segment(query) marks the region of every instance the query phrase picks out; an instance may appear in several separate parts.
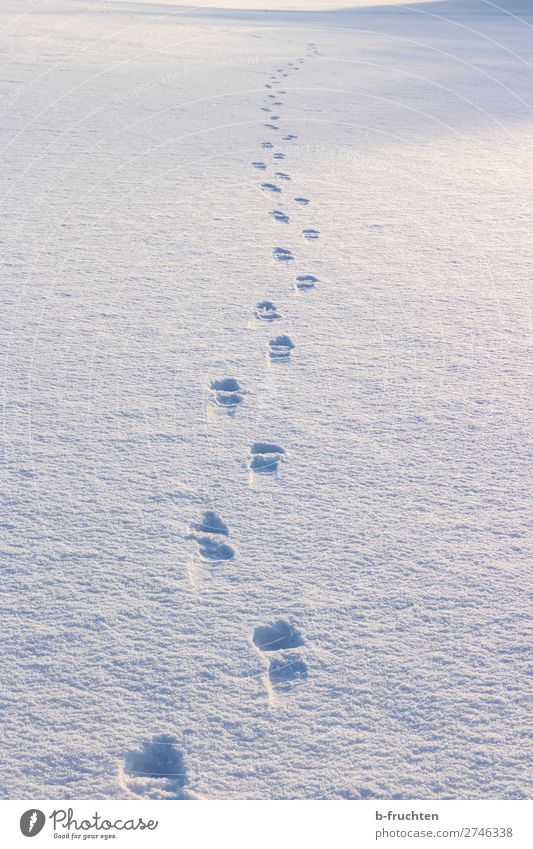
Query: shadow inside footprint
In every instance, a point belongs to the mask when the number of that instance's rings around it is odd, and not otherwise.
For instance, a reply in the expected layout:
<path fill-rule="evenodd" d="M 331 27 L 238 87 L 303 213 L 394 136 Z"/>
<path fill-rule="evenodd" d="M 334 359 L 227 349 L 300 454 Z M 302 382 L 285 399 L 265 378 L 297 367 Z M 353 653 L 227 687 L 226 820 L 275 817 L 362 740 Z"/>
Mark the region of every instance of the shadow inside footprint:
<path fill-rule="evenodd" d="M 275 176 L 279 178 L 288 181 L 292 180 L 290 176 L 284 172 L 275 172 Z"/>
<path fill-rule="evenodd" d="M 285 213 L 279 210 L 275 210 L 270 213 L 273 218 L 277 221 L 284 223 L 288 223 L 289 221 L 289 216 Z"/>
<path fill-rule="evenodd" d="M 262 301 L 257 303 L 254 314 L 257 319 L 267 321 L 272 321 L 280 319 L 281 316 L 276 307 L 271 301 Z"/>
<path fill-rule="evenodd" d="M 225 536 L 229 536 L 229 527 L 218 517 L 214 511 L 205 511 L 201 522 L 192 524 L 192 528 L 203 533 L 220 534 Z"/>
<path fill-rule="evenodd" d="M 193 539 L 198 543 L 200 556 L 205 559 L 216 562 L 221 561 L 226 561 L 234 558 L 235 552 L 231 546 L 216 539 L 209 537 L 202 537 L 191 534 L 188 538 Z"/>
<path fill-rule="evenodd" d="M 254 161 L 251 163 L 253 167 L 259 170 L 266 170 L 266 166 L 267 167 L 265 163 L 261 161 Z"/>
<path fill-rule="evenodd" d="M 306 239 L 311 240 L 315 240 L 319 238 L 319 231 L 315 229 L 309 228 L 303 230 L 303 234 Z"/>
<path fill-rule="evenodd" d="M 235 378 L 225 378 L 223 379 L 214 381 L 210 384 L 210 388 L 213 393 L 214 401 L 219 406 L 231 410 L 243 402 L 244 398 L 240 384 Z"/>
<path fill-rule="evenodd" d="M 276 473 L 285 453 L 284 448 L 272 443 L 256 442 L 251 447 L 251 457 L 249 466 L 252 471 L 259 474 L 272 474 Z"/>
<path fill-rule="evenodd" d="M 290 250 L 282 247 L 277 247 L 273 249 L 273 254 L 276 259 L 281 262 L 286 262 L 290 261 L 294 259 L 293 255 Z"/>
<path fill-rule="evenodd" d="M 296 277 L 296 288 L 300 290 L 310 289 L 314 287 L 318 281 L 318 278 L 313 275 L 310 274 L 306 275 L 300 275 Z"/>
<path fill-rule="evenodd" d="M 275 193 L 280 193 L 281 189 L 276 185 L 272 183 L 267 182 L 261 184 L 261 188 L 265 191 L 267 191 Z"/>
<path fill-rule="evenodd" d="M 304 641 L 299 632 L 292 624 L 283 619 L 279 619 L 265 626 L 257 626 L 254 630 L 252 639 L 254 644 L 259 650 L 268 652 L 298 648 L 304 645 Z"/>
<path fill-rule="evenodd" d="M 295 197 L 294 200 L 301 205 L 308 205 L 310 200 L 304 197 Z"/>
<path fill-rule="evenodd" d="M 289 337 L 284 334 L 273 339 L 269 343 L 269 357 L 271 361 L 281 361 L 290 359 L 291 350 L 295 348 L 294 344 Z"/>
<path fill-rule="evenodd" d="M 269 669 L 269 680 L 274 685 L 286 685 L 295 680 L 307 680 L 307 667 L 304 661 L 294 654 L 287 654 L 279 657 L 274 657 L 270 660 Z"/>
<path fill-rule="evenodd" d="M 129 791 L 140 798 L 149 799 L 185 799 L 190 798 L 185 789 L 187 776 L 182 754 L 176 747 L 176 739 L 169 735 L 154 736 L 151 741 L 143 743 L 141 748 L 130 752 L 125 756 L 123 771 L 124 782 Z"/>

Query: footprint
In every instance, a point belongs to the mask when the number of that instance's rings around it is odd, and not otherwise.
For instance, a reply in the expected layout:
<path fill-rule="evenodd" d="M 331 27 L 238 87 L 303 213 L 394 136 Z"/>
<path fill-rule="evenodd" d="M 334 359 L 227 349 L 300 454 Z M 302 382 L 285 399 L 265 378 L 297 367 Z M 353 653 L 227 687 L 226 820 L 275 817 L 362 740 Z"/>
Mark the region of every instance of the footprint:
<path fill-rule="evenodd" d="M 275 100 L 273 100 L 272 103 L 273 106 L 279 106 L 283 105 L 281 101 Z"/>
<path fill-rule="evenodd" d="M 303 232 L 304 237 L 308 240 L 316 240 L 318 239 L 320 234 L 318 230 L 310 228 L 306 229 L 304 229 Z"/>
<path fill-rule="evenodd" d="M 266 129 L 267 128 L 274 130 L 278 130 L 280 128 L 276 125 L 271 123 L 266 123 L 263 125 Z"/>
<path fill-rule="evenodd" d="M 300 290 L 311 289 L 319 282 L 318 278 L 310 274 L 305 275 L 300 275 L 296 277 L 296 288 Z"/>
<path fill-rule="evenodd" d="M 280 95 L 284 95 L 286 94 L 286 90 L 279 90 L 278 93 Z"/>
<path fill-rule="evenodd" d="M 270 94 L 266 96 L 268 97 L 266 98 L 271 99 L 276 99 L 276 95 L 272 94 Z"/>
<path fill-rule="evenodd" d="M 273 158 L 277 160 L 281 160 L 285 158 L 286 155 L 285 154 L 281 152 L 278 152 L 273 154 Z"/>
<path fill-rule="evenodd" d="M 310 201 L 307 198 L 303 197 L 295 197 L 294 200 L 301 205 L 308 205 Z"/>
<path fill-rule="evenodd" d="M 269 357 L 271 361 L 287 361 L 290 357 L 291 352 L 295 346 L 291 339 L 284 334 L 273 339 L 269 343 Z"/>
<path fill-rule="evenodd" d="M 281 193 L 281 189 L 279 187 L 272 183 L 263 183 L 262 182 L 261 187 L 263 190 L 275 193 Z"/>
<path fill-rule="evenodd" d="M 264 86 L 268 89 L 271 89 L 272 88 L 271 84 L 267 84 Z"/>
<path fill-rule="evenodd" d="M 215 562 L 227 561 L 233 558 L 235 554 L 234 549 L 229 545 L 211 537 L 201 537 L 191 534 L 186 539 L 193 539 L 198 543 L 200 556 L 205 559 Z"/>
<path fill-rule="evenodd" d="M 259 170 L 266 170 L 267 166 L 265 162 L 259 161 L 254 161 L 251 163 L 253 167 Z"/>
<path fill-rule="evenodd" d="M 283 135 L 283 140 L 291 140 L 299 138 L 294 134 L 288 134 L 284 136 Z"/>
<path fill-rule="evenodd" d="M 262 106 L 264 107 L 260 107 L 261 110 L 266 112 L 270 112 L 271 111 L 269 107 L 268 107 Z"/>
<path fill-rule="evenodd" d="M 280 262 L 286 262 L 291 261 L 294 259 L 293 255 L 290 250 L 282 247 L 277 247 L 273 249 L 273 254 L 275 258 Z"/>
<path fill-rule="evenodd" d="M 289 216 L 285 213 L 279 210 L 275 210 L 270 213 L 270 215 L 277 221 L 279 221 L 284 223 L 288 223 L 289 221 Z"/>
<path fill-rule="evenodd" d="M 307 667 L 304 661 L 295 654 L 284 654 L 284 655 L 270 658 L 269 668 L 269 679 L 272 685 L 280 687 L 286 686 L 295 680 L 302 681 L 307 679 Z"/>
<path fill-rule="evenodd" d="M 220 534 L 225 536 L 229 536 L 229 527 L 220 519 L 214 511 L 205 511 L 202 519 L 200 522 L 192 524 L 192 528 L 203 533 Z"/>
<path fill-rule="evenodd" d="M 260 474 L 272 474 L 276 473 L 285 453 L 284 449 L 274 443 L 256 442 L 251 446 L 250 453 L 251 454 L 249 467 L 251 471 Z"/>
<path fill-rule="evenodd" d="M 182 800 L 196 798 L 186 790 L 187 774 L 182 753 L 176 747 L 177 740 L 172 736 L 163 734 L 153 737 L 151 741 L 143 743 L 141 747 L 127 753 L 124 762 L 121 773 L 122 782 L 130 794 L 140 799 L 178 799 Z"/>
<path fill-rule="evenodd" d="M 275 172 L 275 176 L 279 178 L 287 181 L 291 181 L 292 178 L 287 174 L 283 172 Z"/>
<path fill-rule="evenodd" d="M 240 384 L 235 378 L 225 378 L 213 381 L 210 385 L 210 389 L 213 395 L 213 401 L 219 406 L 231 410 L 243 402 L 244 398 Z"/>
<path fill-rule="evenodd" d="M 280 118 L 280 116 L 276 115 L 271 115 L 271 120 L 274 121 L 278 121 Z"/>
<path fill-rule="evenodd" d="M 254 311 L 254 314 L 257 319 L 267 321 L 272 321 L 281 319 L 281 315 L 274 304 L 270 301 L 262 301 L 258 302 Z"/>
<path fill-rule="evenodd" d="M 254 644 L 259 650 L 268 652 L 298 648 L 304 645 L 304 641 L 298 629 L 286 620 L 279 619 L 264 626 L 257 626 L 254 630 L 252 639 Z"/>
<path fill-rule="evenodd" d="M 265 149 L 269 149 L 274 147 L 273 143 L 268 141 L 264 141 L 263 143 L 262 141 L 262 147 Z"/>

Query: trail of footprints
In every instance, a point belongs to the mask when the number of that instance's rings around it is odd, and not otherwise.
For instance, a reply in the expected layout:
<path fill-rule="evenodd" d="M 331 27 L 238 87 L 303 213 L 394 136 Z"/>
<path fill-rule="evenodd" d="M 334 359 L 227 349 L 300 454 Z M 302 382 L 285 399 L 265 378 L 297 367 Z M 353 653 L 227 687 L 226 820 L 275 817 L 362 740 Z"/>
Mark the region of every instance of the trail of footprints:
<path fill-rule="evenodd" d="M 120 770 L 120 780 L 128 797 L 143 799 L 194 799 L 201 798 L 189 789 L 187 771 L 175 736 L 160 733 L 127 753 Z M 284 619 L 275 619 L 271 623 L 255 626 L 251 642 L 265 662 L 267 690 L 270 696 L 290 690 L 296 682 L 305 682 L 309 670 L 302 656 L 304 640 L 297 626 Z M 186 539 L 194 543 L 200 560 L 211 566 L 227 564 L 235 558 L 235 550 L 229 541 L 230 533 L 228 525 L 213 510 L 206 510 L 199 519 L 191 524 Z M 249 447 L 248 466 L 251 476 L 275 476 L 287 459 L 286 450 L 274 441 L 256 441 Z M 209 383 L 209 403 L 213 410 L 232 417 L 245 400 L 245 393 L 237 379 L 232 377 L 221 377 Z M 305 58 L 298 58 L 298 64 L 291 62 L 276 71 L 265 86 L 270 92 L 260 109 L 270 116 L 264 127 L 273 132 L 280 130 L 281 115 L 272 114 L 272 106 L 283 106 L 279 97 L 286 94 L 286 89 L 278 88 L 280 77 L 286 78 L 301 68 Z M 272 166 L 262 159 L 252 160 L 251 167 L 262 172 L 272 171 L 272 177 L 259 185 L 263 192 L 280 196 L 285 194 L 281 184 L 291 184 L 291 175 L 284 171 L 272 170 L 287 154 L 283 151 L 275 151 L 273 141 L 266 140 L 261 143 L 263 152 L 271 152 Z M 289 336 L 283 332 L 269 339 L 267 346 L 267 361 L 276 366 L 289 363 L 296 346 Z M 264 299 L 252 308 L 253 319 L 260 325 L 271 326 L 283 321 L 283 313 L 271 299 Z M 318 277 L 306 269 L 295 275 L 295 291 L 302 292 L 312 290 L 319 282 Z M 295 259 L 292 248 L 274 246 L 272 252 L 274 259 L 289 266 Z M 290 212 L 275 208 L 269 213 L 273 221 L 283 225 L 290 223 Z M 307 226 L 301 233 L 306 241 L 316 241 L 320 235 L 317 229 Z M 306 196 L 296 196 L 286 202 L 306 208 L 311 202 Z M 281 138 L 285 143 L 298 139 L 296 134 L 285 131 Z M 319 55 L 315 44 L 308 44 L 307 56 Z"/>

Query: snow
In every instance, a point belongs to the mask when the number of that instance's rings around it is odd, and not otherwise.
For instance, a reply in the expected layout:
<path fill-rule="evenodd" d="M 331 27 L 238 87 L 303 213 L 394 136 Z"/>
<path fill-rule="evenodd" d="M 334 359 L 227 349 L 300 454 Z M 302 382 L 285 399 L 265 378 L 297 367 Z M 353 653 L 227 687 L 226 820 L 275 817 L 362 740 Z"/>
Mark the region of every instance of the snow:
<path fill-rule="evenodd" d="M 301 4 L 220 2 L 208 8 L 125 0 L 5 0 L 1 9 L 2 276 L 0 294 L 3 362 L 2 615 L 5 732 L 2 737 L 2 798 L 262 798 L 517 798 L 530 795 L 524 742 L 528 730 L 530 419 L 528 393 L 531 257 L 531 5 L 523 0 L 500 4 L 471 0 L 378 6 L 362 2 Z M 280 634 L 280 649 L 265 651 L 257 635 Z"/>

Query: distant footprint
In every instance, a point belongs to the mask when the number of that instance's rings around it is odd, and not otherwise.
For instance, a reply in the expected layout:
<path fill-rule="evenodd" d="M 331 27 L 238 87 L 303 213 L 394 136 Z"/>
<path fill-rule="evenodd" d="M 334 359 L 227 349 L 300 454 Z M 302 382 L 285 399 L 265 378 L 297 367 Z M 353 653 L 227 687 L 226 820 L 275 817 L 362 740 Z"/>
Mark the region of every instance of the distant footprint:
<path fill-rule="evenodd" d="M 305 275 L 300 275 L 296 277 L 296 288 L 300 290 L 312 289 L 319 282 L 317 277 L 311 274 L 307 274 Z"/>
<path fill-rule="evenodd" d="M 289 360 L 291 353 L 295 346 L 291 339 L 285 335 L 281 335 L 269 341 L 269 359 L 274 362 L 285 361 Z"/>
<path fill-rule="evenodd" d="M 284 458 L 285 452 L 283 448 L 274 443 L 256 442 L 251 446 L 249 467 L 252 472 L 259 474 L 274 474 L 278 471 L 280 464 Z"/>
<path fill-rule="evenodd" d="M 284 136 L 283 135 L 283 140 L 291 140 L 299 138 L 294 134 L 288 134 Z"/>
<path fill-rule="evenodd" d="M 154 736 L 151 741 L 143 743 L 141 747 L 127 753 L 124 762 L 121 772 L 122 782 L 129 794 L 140 799 L 155 799 L 182 800 L 196 798 L 186 789 L 187 775 L 182 753 L 176 747 L 177 740 L 173 736 L 167 735 Z"/>
<path fill-rule="evenodd" d="M 298 204 L 303 205 L 308 205 L 310 201 L 307 198 L 303 197 L 295 197 L 294 199 Z"/>
<path fill-rule="evenodd" d="M 275 220 L 284 223 L 288 223 L 289 221 L 289 216 L 285 213 L 279 210 L 275 210 L 270 213 L 270 214 Z"/>
<path fill-rule="evenodd" d="M 267 166 L 265 162 L 259 161 L 254 161 L 251 163 L 253 167 L 259 170 L 266 170 Z"/>
<path fill-rule="evenodd" d="M 273 106 L 279 106 L 283 105 L 281 101 L 277 100 L 273 100 L 272 103 Z"/>
<path fill-rule="evenodd" d="M 265 191 L 276 193 L 281 193 L 281 189 L 279 187 L 272 183 L 266 182 L 268 183 L 263 183 L 261 184 L 261 188 Z"/>
<path fill-rule="evenodd" d="M 281 160 L 285 158 L 285 153 L 279 152 L 273 154 L 273 158 L 277 160 Z"/>
<path fill-rule="evenodd" d="M 287 174 L 284 172 L 275 172 L 275 176 L 279 178 L 280 179 L 287 181 L 291 181 L 292 178 Z"/>
<path fill-rule="evenodd" d="M 318 230 L 310 228 L 306 229 L 304 229 L 303 232 L 304 237 L 308 240 L 316 240 L 318 239 L 320 234 Z"/>
<path fill-rule="evenodd" d="M 271 111 L 269 107 L 268 107 L 262 106 L 264 107 L 260 107 L 261 110 L 266 112 L 270 112 Z"/>
<path fill-rule="evenodd" d="M 282 247 L 277 247 L 273 249 L 273 254 L 276 260 L 280 262 L 286 262 L 291 261 L 294 259 L 293 255 L 290 250 Z"/>
<path fill-rule="evenodd" d="M 264 141 L 263 143 L 262 141 L 262 147 L 265 149 L 270 149 L 274 147 L 273 143 L 268 141 Z"/>
<path fill-rule="evenodd" d="M 270 322 L 272 321 L 281 319 L 281 315 L 274 304 L 270 301 L 261 301 L 257 303 L 254 313 L 256 319 Z"/>
<path fill-rule="evenodd" d="M 232 410 L 244 401 L 244 396 L 239 382 L 233 378 L 225 378 L 213 381 L 210 385 L 210 389 L 212 393 L 214 403 L 230 411 Z"/>
<path fill-rule="evenodd" d="M 280 118 L 280 116 L 276 115 L 271 115 L 271 120 L 274 121 L 278 121 Z"/>

